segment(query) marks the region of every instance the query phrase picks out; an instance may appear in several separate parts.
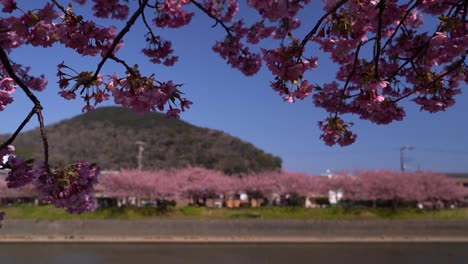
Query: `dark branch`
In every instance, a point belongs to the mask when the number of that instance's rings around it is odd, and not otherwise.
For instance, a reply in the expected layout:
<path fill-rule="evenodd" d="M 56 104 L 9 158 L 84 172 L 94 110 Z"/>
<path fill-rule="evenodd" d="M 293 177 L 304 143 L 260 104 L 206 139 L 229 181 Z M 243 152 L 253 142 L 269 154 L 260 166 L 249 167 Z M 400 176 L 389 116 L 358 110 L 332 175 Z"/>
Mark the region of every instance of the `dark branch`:
<path fill-rule="evenodd" d="M 379 11 L 378 17 L 378 21 L 377 38 L 375 42 L 374 66 L 374 77 L 375 79 L 379 79 L 379 61 L 381 52 L 381 48 L 382 28 L 382 20 L 383 14 L 385 10 L 386 1 L 385 0 L 381 0 L 378 5 Z"/>
<path fill-rule="evenodd" d="M 343 96 L 349 84 L 351 79 L 355 73 L 357 64 L 359 57 L 360 50 L 362 46 L 362 42 L 360 42 L 356 50 L 354 59 L 353 66 L 352 70 L 348 76 L 343 89 Z"/>
<path fill-rule="evenodd" d="M 49 169 L 49 164 L 48 166 L 49 156 L 49 146 L 45 129 L 43 116 L 41 111 L 36 109 L 36 111 L 35 112 L 38 118 L 40 129 L 41 136 L 43 143 L 44 159 L 44 163 L 48 172 Z"/>
<path fill-rule="evenodd" d="M 110 49 L 107 52 L 103 58 L 99 63 L 95 72 L 93 76 L 89 82 L 91 82 L 97 79 L 97 76 L 105 63 L 108 59 L 112 56 L 115 49 L 119 43 L 123 38 L 129 31 L 130 29 L 134 24 L 138 18 L 143 12 L 148 2 L 148 0 L 142 0 L 138 8 L 128 21 L 125 26 L 119 33 L 116 37 L 111 45 Z"/>
<path fill-rule="evenodd" d="M 7 54 L 6 53 L 3 48 L 0 47 L 0 60 L 9 76 L 13 79 L 18 86 L 22 89 L 29 99 L 33 102 L 35 106 L 40 108 L 42 111 L 42 106 L 41 106 L 39 101 L 37 98 L 25 84 L 16 74 L 14 71 Z"/>
<path fill-rule="evenodd" d="M 152 28 L 148 25 L 150 24 L 148 23 L 144 12 L 142 12 L 141 15 L 143 22 L 148 31 L 153 39 L 156 39 L 155 33 L 154 35 Z M 140 5 L 142 4 L 141 0 L 139 0 Z"/>
<path fill-rule="evenodd" d="M 211 14 L 208 10 L 201 5 L 201 4 L 194 0 L 190 0 L 192 3 L 207 15 L 211 18 L 215 20 L 216 22 L 216 24 L 220 24 L 224 29 L 229 36 L 232 37 L 232 34 L 230 28 L 223 23 L 225 22 L 223 22 L 215 16 Z"/>
<path fill-rule="evenodd" d="M 108 56 L 110 57 L 108 58 L 112 60 L 123 65 L 129 73 L 130 74 L 134 76 L 136 76 L 136 74 L 133 69 L 133 68 L 128 65 L 124 60 L 118 58 L 114 55 Z"/>
<path fill-rule="evenodd" d="M 402 26 L 406 19 L 409 15 L 411 11 L 419 5 L 420 1 L 421 0 L 418 0 L 417 2 L 406 11 L 404 16 L 403 17 L 399 22 L 399 23 L 392 34 L 387 40 L 384 45 L 383 44 L 382 50 L 385 50 L 386 46 L 392 41 L 395 35 L 396 35 L 400 28 Z M 411 0 L 409 4 L 412 2 Z"/>
<path fill-rule="evenodd" d="M 334 8 L 325 14 L 319 19 L 314 27 L 303 39 L 300 44 L 300 46 L 303 50 L 308 41 L 317 31 L 322 23 L 330 14 L 334 13 L 342 6 L 346 3 L 347 3 L 348 0 L 343 0 L 339 2 L 338 2 Z"/>
<path fill-rule="evenodd" d="M 5 144 L 11 144 L 20 132 L 29 121 L 33 114 L 37 114 L 40 127 L 44 151 L 44 160 L 47 170 L 49 170 L 48 161 L 48 142 L 46 132 L 44 126 L 44 120 L 42 114 L 42 110 L 43 108 L 38 99 L 24 83 L 16 74 L 13 69 L 8 57 L 4 50 L 0 46 L 0 60 L 8 74 L 25 93 L 29 99 L 33 102 L 34 106 L 33 108 L 26 118 L 21 124 L 9 140 L 2 145 L 2 149 Z"/>
<path fill-rule="evenodd" d="M 12 144 L 18 135 L 22 130 L 26 124 L 30 121 L 31 117 L 36 113 L 36 111 L 34 107 L 29 113 L 28 115 L 18 127 L 14 133 L 10 136 L 10 138 L 0 145 L 0 150 L 6 148 L 7 146 Z"/>
<path fill-rule="evenodd" d="M 458 61 L 451 65 L 448 70 L 436 78 L 428 84 L 423 87 L 418 89 L 414 89 L 409 93 L 394 100 L 392 101 L 395 102 L 395 103 L 408 97 L 420 91 L 432 86 L 434 84 L 439 81 L 446 76 L 455 70 L 462 66 L 466 58 L 467 54 L 463 55 Z"/>

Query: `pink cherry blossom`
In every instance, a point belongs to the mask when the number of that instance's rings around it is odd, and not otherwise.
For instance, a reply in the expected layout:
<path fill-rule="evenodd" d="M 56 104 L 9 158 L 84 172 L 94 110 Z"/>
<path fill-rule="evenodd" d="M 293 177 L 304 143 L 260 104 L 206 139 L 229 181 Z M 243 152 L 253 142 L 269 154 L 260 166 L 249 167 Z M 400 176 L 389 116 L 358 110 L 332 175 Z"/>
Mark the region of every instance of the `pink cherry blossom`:
<path fill-rule="evenodd" d="M 2 10 L 2 11 L 6 13 L 10 13 L 17 9 L 17 5 L 16 1 L 12 0 L 1 0 L 0 3 L 1 4 L 4 6 Z"/>
<path fill-rule="evenodd" d="M 92 9 L 95 11 L 94 16 L 102 18 L 106 18 L 111 17 L 111 18 L 123 20 L 127 18 L 129 11 L 129 7 L 125 4 L 119 4 L 120 0 L 93 0 L 94 4 L 95 3 Z"/>
<path fill-rule="evenodd" d="M 194 13 L 189 13 L 182 9 L 183 6 L 188 4 L 190 0 L 165 0 L 157 5 L 156 17 L 153 21 L 156 26 L 163 28 L 165 27 L 176 28 L 186 25 L 190 23 L 192 16 L 193 18 Z"/>
<path fill-rule="evenodd" d="M 6 106 L 14 101 L 14 98 L 10 95 L 16 91 L 16 86 L 12 78 L 7 77 L 0 80 L 0 111 L 3 111 L 6 107 Z"/>

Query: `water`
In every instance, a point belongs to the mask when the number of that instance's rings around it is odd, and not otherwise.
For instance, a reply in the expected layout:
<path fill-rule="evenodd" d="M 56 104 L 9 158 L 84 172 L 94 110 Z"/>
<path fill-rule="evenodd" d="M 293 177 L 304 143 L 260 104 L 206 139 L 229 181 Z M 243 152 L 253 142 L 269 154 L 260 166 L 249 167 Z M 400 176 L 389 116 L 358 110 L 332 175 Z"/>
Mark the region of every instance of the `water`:
<path fill-rule="evenodd" d="M 0 244 L 0 263 L 17 264 L 64 264 L 98 264 L 121 264 L 125 263 L 138 264 L 147 263 L 182 264 L 188 263 L 199 264 L 243 264 L 310 263 L 343 264 L 353 263 L 366 264 L 393 264 L 397 263 L 426 264 L 468 264 L 468 243 L 345 243 L 279 244 L 151 244 L 103 244 L 99 243 L 77 244 L 33 243 L 29 244 L 19 243 L 10 243 L 8 244 Z"/>

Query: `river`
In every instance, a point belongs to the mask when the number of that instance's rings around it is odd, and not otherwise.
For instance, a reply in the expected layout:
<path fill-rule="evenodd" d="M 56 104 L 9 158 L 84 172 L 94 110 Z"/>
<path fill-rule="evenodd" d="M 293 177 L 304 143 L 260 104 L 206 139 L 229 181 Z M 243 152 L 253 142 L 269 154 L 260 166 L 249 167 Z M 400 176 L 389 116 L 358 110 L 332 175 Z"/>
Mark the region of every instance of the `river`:
<path fill-rule="evenodd" d="M 122 264 L 126 263 L 137 264 L 146 263 L 185 264 L 189 263 L 196 264 L 239 264 L 314 263 L 339 264 L 357 263 L 362 264 L 391 264 L 400 263 L 423 264 L 461 264 L 468 263 L 468 243 L 323 243 L 293 244 L 272 243 L 258 244 L 253 243 L 237 244 L 224 243 L 219 244 L 209 243 L 204 244 L 182 243 L 166 244 L 150 243 L 27 243 L 1 243 L 0 248 L 0 263 L 17 264 L 107 264 Z"/>

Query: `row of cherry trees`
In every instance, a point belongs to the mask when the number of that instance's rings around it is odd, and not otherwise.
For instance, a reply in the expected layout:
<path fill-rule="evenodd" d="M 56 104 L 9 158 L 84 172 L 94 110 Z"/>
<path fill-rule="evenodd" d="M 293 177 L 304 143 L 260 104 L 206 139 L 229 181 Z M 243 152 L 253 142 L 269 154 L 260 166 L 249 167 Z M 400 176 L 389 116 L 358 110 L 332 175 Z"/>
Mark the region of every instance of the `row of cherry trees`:
<path fill-rule="evenodd" d="M 221 195 L 227 198 L 237 193 L 244 192 L 252 199 L 271 199 L 275 195 L 294 197 L 327 197 L 330 190 L 343 191 L 343 200 L 352 201 L 369 201 L 373 202 L 382 201 L 400 202 L 405 201 L 432 201 L 448 201 L 452 202 L 464 200 L 468 195 L 468 189 L 464 187 L 453 179 L 440 174 L 427 172 L 417 172 L 405 173 L 384 170 L 364 171 L 353 173 L 341 173 L 329 178 L 298 173 L 274 172 L 238 177 L 227 176 L 220 172 L 201 168 L 185 168 L 187 169 L 152 171 L 124 170 L 119 173 L 103 173 L 96 190 L 108 197 L 136 197 L 167 201 L 185 198 L 196 200 L 205 200 L 209 198 L 217 198 Z M 7 189 L 5 184 L 0 184 L 0 196 L 5 197 L 21 197 L 21 192 L 25 195 L 31 195 L 31 188 L 21 189 Z"/>
<path fill-rule="evenodd" d="M 222 195 L 227 198 L 237 193 L 244 192 L 252 199 L 271 199 L 275 195 L 294 197 L 310 197 L 314 198 L 327 197 L 330 190 L 343 191 L 343 200 L 352 201 L 369 201 L 373 202 L 382 201 L 400 202 L 405 201 L 434 201 L 463 201 L 468 195 L 468 189 L 455 180 L 440 174 L 428 172 L 419 172 L 405 173 L 384 170 L 364 171 L 353 173 L 340 173 L 330 178 L 310 175 L 300 173 L 274 172 L 244 176 L 239 178 L 226 176 L 220 172 L 199 168 L 185 168 L 187 169 L 160 171 L 138 171 L 134 170 L 124 171 L 118 174 L 103 175 L 98 190 L 110 196 L 121 197 L 132 196 L 162 200 L 178 199 L 182 197 L 196 200 L 201 199 L 216 198 Z"/>

